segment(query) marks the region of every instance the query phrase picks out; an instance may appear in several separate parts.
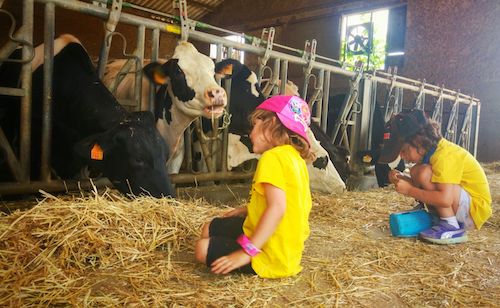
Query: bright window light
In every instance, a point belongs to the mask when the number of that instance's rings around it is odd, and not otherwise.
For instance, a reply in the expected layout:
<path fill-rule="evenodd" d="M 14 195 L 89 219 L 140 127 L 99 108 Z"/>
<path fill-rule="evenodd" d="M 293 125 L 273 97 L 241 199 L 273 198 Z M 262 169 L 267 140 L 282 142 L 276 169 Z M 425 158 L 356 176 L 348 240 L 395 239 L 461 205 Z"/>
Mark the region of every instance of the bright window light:
<path fill-rule="evenodd" d="M 369 66 L 369 69 L 384 69 L 385 51 L 389 11 L 388 9 L 378 10 L 355 14 L 344 15 L 342 19 L 342 25 L 341 32 L 342 42 L 341 59 L 350 64 L 355 64 L 359 59 Z M 372 30 L 372 44 L 368 47 L 368 33 L 360 30 L 363 26 L 371 24 Z M 347 49 L 366 50 L 370 47 L 371 51 L 369 56 L 360 52 L 360 54 L 351 54 Z M 359 43 L 354 39 L 359 34 Z M 348 29 L 353 33 L 347 33 Z M 362 27 L 357 27 L 358 24 Z"/>
<path fill-rule="evenodd" d="M 231 58 L 236 59 L 243 63 L 244 59 L 244 51 L 237 50 L 233 49 L 232 54 L 231 56 L 228 56 L 227 51 L 227 47 L 223 47 L 223 53 L 222 58 Z M 237 35 L 233 35 L 231 36 L 226 36 L 225 38 L 231 41 L 240 42 L 238 43 L 243 43 L 245 42 L 244 37 L 236 36 Z M 214 59 L 216 59 L 217 55 L 217 45 L 215 44 L 210 44 L 210 57 Z"/>

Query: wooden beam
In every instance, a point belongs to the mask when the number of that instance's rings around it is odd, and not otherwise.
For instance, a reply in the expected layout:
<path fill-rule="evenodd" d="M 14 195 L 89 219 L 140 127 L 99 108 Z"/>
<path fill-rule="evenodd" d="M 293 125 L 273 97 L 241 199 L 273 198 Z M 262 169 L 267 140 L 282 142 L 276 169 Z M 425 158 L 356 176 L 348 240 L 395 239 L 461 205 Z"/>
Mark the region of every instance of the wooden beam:
<path fill-rule="evenodd" d="M 372 0 L 368 2 L 361 0 L 343 0 L 341 1 L 324 3 L 304 8 L 304 7 L 278 12 L 272 17 L 251 21 L 242 21 L 236 24 L 225 24 L 220 26 L 236 31 L 251 31 L 273 26 L 274 27 L 313 20 L 315 19 L 328 17 L 336 15 L 349 14 L 356 12 L 370 11 L 372 10 L 384 8 L 389 8 L 406 4 L 408 0 Z"/>
<path fill-rule="evenodd" d="M 191 5 L 199 7 L 205 10 L 210 13 L 214 12 L 216 8 L 216 6 L 209 5 L 205 3 L 200 2 L 195 0 L 189 0 L 188 2 L 188 6 Z"/>

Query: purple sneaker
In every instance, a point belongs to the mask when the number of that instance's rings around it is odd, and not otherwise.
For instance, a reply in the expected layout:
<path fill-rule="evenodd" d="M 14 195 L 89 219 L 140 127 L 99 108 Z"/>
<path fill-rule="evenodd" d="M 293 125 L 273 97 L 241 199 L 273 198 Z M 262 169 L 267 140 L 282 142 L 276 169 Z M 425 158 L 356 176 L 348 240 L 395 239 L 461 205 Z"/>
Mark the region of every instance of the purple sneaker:
<path fill-rule="evenodd" d="M 463 228 L 457 228 L 449 224 L 445 220 L 440 220 L 439 224 L 436 225 L 431 228 L 426 230 L 419 233 L 420 237 L 425 240 L 437 244 L 453 244 L 465 242 L 467 241 L 467 237 L 466 232 Z"/>

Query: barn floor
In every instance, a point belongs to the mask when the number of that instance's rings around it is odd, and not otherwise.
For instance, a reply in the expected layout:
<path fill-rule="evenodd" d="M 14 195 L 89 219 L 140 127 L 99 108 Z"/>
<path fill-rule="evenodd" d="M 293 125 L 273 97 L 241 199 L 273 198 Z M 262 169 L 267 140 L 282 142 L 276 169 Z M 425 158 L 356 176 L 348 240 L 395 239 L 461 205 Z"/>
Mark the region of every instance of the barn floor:
<path fill-rule="evenodd" d="M 81 306 L 240 306 L 251 307 L 274 306 L 308 306 L 405 307 L 409 306 L 472 307 L 498 307 L 500 302 L 500 221 L 498 209 L 500 205 L 500 162 L 484 166 L 490 182 L 493 200 L 493 216 L 480 231 L 469 232 L 469 242 L 453 246 L 441 246 L 424 243 L 413 238 L 392 238 L 388 226 L 388 214 L 410 208 L 415 201 L 396 194 L 391 188 L 345 193 L 339 196 L 313 195 L 313 208 L 310 219 L 311 235 L 306 244 L 302 273 L 292 278 L 269 280 L 243 275 L 213 276 L 205 266 L 195 263 L 192 248 L 200 225 L 210 217 L 227 210 L 196 198 L 200 196 L 198 192 L 190 194 L 195 198 L 169 204 L 164 201 L 141 200 L 129 201 L 114 197 L 87 196 L 83 197 L 56 197 L 49 195 L 31 210 L 0 217 L 0 306 L 74 305 Z M 147 230 L 148 222 L 161 226 L 152 233 Z M 112 228 L 103 228 L 115 216 L 119 216 Z M 66 213 L 65 207 L 69 209 L 69 217 L 79 217 L 70 222 L 62 216 Z M 245 203 L 236 197 L 230 204 L 234 206 Z M 103 206 L 96 215 L 91 216 L 93 208 Z M 158 239 L 166 237 L 171 236 L 159 246 Z M 54 239 L 55 247 L 49 247 L 50 240 Z M 219 191 L 212 190 L 212 195 L 220 195 Z M 143 241 L 147 247 L 140 246 Z"/>

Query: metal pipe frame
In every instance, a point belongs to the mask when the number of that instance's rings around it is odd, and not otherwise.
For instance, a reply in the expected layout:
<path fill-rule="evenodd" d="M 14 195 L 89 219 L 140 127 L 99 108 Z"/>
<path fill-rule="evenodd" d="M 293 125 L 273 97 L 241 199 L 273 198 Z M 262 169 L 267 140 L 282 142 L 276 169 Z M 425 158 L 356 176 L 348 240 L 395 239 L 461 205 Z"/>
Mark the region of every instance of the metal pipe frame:
<path fill-rule="evenodd" d="M 40 180 L 49 182 L 51 180 L 50 167 L 52 133 L 52 83 L 53 69 L 54 43 L 55 21 L 55 7 L 53 3 L 47 3 L 45 7 L 44 48 L 43 87 L 44 92 L 43 97 L 42 131 L 41 154 L 41 161 Z"/>
<path fill-rule="evenodd" d="M 21 98 L 20 135 L 20 163 L 23 182 L 28 182 L 30 178 L 31 142 L 31 125 L 32 103 L 32 95 L 31 91 L 32 75 L 31 60 L 30 62 L 23 64 L 21 71 L 21 84 L 23 89 L 27 89 L 25 95 Z M 33 45 L 34 2 L 34 0 L 25 0 L 23 8 L 23 24 L 26 28 L 23 36 L 23 40 Z M 30 52 L 28 46 L 23 46 L 22 51 L 22 55 L 23 59 L 27 58 Z"/>
<path fill-rule="evenodd" d="M 31 193 L 36 193 L 42 191 L 53 192 L 57 191 L 62 192 L 89 190 L 94 188 L 112 187 L 111 183 L 107 178 L 103 178 L 94 181 L 92 180 L 67 180 L 69 181 L 54 180 L 49 182 L 45 181 L 36 181 L 21 183 L 0 183 L 0 196 L 13 195 Z"/>
<path fill-rule="evenodd" d="M 187 16 L 181 16 L 181 27 L 127 13 L 120 13 L 117 21 L 138 27 L 138 42 L 142 41 L 146 29 L 153 31 L 153 58 L 157 58 L 160 32 L 176 34 L 188 39 L 209 43 L 213 43 L 255 54 L 261 57 L 274 58 L 275 68 L 273 76 L 280 76 L 282 81 L 279 92 L 284 93 L 286 85 L 288 65 L 293 64 L 301 65 L 310 69 L 317 69 L 324 73 L 323 98 L 323 105 L 321 109 L 320 121 L 323 129 L 327 126 L 326 117 L 328 113 L 328 99 L 331 73 L 353 78 L 356 72 L 339 67 L 339 61 L 330 59 L 317 55 L 314 61 L 303 56 L 305 52 L 276 44 L 276 47 L 293 52 L 299 56 L 280 51 L 273 50 L 271 46 L 256 44 L 249 44 L 232 41 L 215 35 L 199 31 L 194 27 L 203 25 L 206 30 L 215 27 L 187 19 Z M 475 128 L 474 155 L 476 154 L 480 114 L 480 105 L 478 99 L 450 90 L 427 84 L 423 87 L 422 82 L 377 71 L 377 75 L 373 74 L 363 73 L 363 78 L 370 79 L 376 84 L 391 84 L 395 87 L 412 91 L 452 100 L 456 103 L 474 104 L 477 109 Z M 32 44 L 33 36 L 33 11 L 34 1 L 47 5 L 46 13 L 45 44 L 49 41 L 51 25 L 51 16 L 55 6 L 98 17 L 106 20 L 110 14 L 111 9 L 76 0 L 72 1 L 62 0 L 23 0 L 24 5 L 23 14 L 23 31 L 20 35 L 26 41 Z M 29 181 L 30 146 L 31 140 L 30 132 L 31 104 L 31 70 L 30 63 L 23 65 L 22 76 L 23 88 L 27 90 L 17 89 L 0 89 L 9 91 L 14 95 L 22 96 L 21 137 L 20 178 L 25 182 Z M 172 175 L 173 183 L 184 183 L 209 180 L 242 179 L 252 177 L 249 173 L 240 174 L 235 172 L 226 172 L 224 167 L 222 172 L 211 172 L 199 175 L 187 174 Z M 44 125 L 44 142 L 50 143 L 50 126 Z M 358 144 L 364 144 L 357 139 L 360 136 L 351 136 L 351 143 Z M 27 58 L 30 54 L 26 45 L 23 49 L 23 58 Z M 142 103 L 141 110 L 151 110 L 153 106 Z M 137 49 L 135 54 L 140 56 L 145 51 Z M 358 131 L 353 135 L 360 135 L 359 130 L 353 129 L 350 133 Z M 363 91 L 372 91 L 368 85 Z M 318 60 L 325 60 L 331 63 L 318 62 Z M 51 154 L 44 151 L 46 158 Z M 49 84 L 43 88 L 48 91 Z M 51 68 L 49 67 L 46 74 L 50 73 Z M 48 102 L 50 98 L 46 97 L 44 101 Z M 50 123 L 50 114 L 46 120 Z M 45 179 L 47 175 L 46 168 L 44 174 Z M 277 94 L 277 88 L 272 93 Z M 362 114 L 360 118 L 367 119 Z M 48 183 L 46 181 L 34 184 Z M 52 40 L 54 30 L 52 28 Z M 144 47 L 144 41 L 140 45 Z M 151 98 L 155 99 L 152 93 Z"/>

